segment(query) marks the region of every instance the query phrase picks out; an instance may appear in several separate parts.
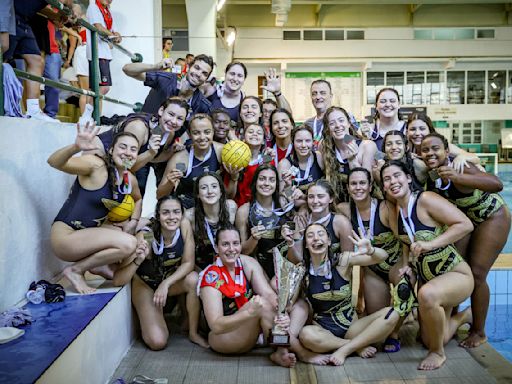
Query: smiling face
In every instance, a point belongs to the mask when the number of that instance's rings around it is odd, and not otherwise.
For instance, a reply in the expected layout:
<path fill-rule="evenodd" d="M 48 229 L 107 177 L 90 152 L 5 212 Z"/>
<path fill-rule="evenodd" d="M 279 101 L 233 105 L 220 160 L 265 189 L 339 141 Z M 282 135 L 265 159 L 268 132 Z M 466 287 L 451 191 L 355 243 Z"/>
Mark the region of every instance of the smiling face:
<path fill-rule="evenodd" d="M 430 133 L 429 127 L 423 120 L 417 119 L 409 123 L 407 127 L 407 138 L 412 144 L 416 146 L 420 146 L 424 137 Z"/>
<path fill-rule="evenodd" d="M 244 139 L 247 144 L 252 147 L 259 147 L 264 144 L 264 131 L 262 127 L 254 124 L 255 125 L 250 125 L 246 130 L 244 134 Z"/>
<path fill-rule="evenodd" d="M 263 104 L 263 121 L 267 124 L 271 123 L 270 122 L 270 117 L 272 113 L 277 107 L 276 105 L 267 102 Z"/>
<path fill-rule="evenodd" d="M 202 85 L 206 80 L 210 74 L 212 70 L 211 66 L 207 63 L 201 60 L 196 60 L 190 67 L 187 73 L 186 77 L 188 82 L 194 87 L 198 87 Z"/>
<path fill-rule="evenodd" d="M 208 119 L 204 118 L 205 119 L 195 119 L 192 124 L 190 128 L 190 137 L 192 141 L 194 148 L 201 150 L 207 150 L 211 146 L 213 139 L 213 128 L 211 123 Z"/>
<path fill-rule="evenodd" d="M 313 224 L 308 227 L 306 231 L 304 236 L 305 242 L 305 246 L 311 254 L 326 254 L 331 243 L 326 229 L 323 225 L 317 224 Z"/>
<path fill-rule="evenodd" d="M 183 108 L 176 104 L 169 104 L 166 108 L 160 107 L 158 111 L 159 119 L 160 124 L 163 129 L 168 132 L 173 132 L 178 130 L 182 127 L 186 120 L 187 115 L 187 111 Z"/>
<path fill-rule="evenodd" d="M 134 137 L 123 135 L 118 137 L 110 151 L 114 163 L 117 167 L 121 168 L 125 162 L 129 162 L 133 163 L 136 161 L 139 149 L 139 145 L 136 139 Z"/>
<path fill-rule="evenodd" d="M 323 113 L 331 106 L 332 98 L 332 94 L 330 89 L 327 83 L 323 82 L 320 82 L 313 84 L 310 91 L 311 95 L 311 100 L 314 107 L 317 112 Z"/>
<path fill-rule="evenodd" d="M 230 127 L 231 120 L 228 114 L 224 113 L 217 113 L 213 115 L 213 127 L 216 139 L 222 142 L 227 137 Z"/>
<path fill-rule="evenodd" d="M 242 102 L 240 110 L 240 118 L 245 125 L 253 124 L 257 124 L 262 114 L 259 103 L 255 99 L 251 98 L 247 98 Z"/>
<path fill-rule="evenodd" d="M 179 228 L 182 218 L 183 214 L 181 205 L 177 200 L 171 199 L 172 200 L 167 200 L 162 203 L 159 210 L 159 219 L 162 229 L 168 231 L 175 231 Z"/>
<path fill-rule="evenodd" d="M 412 182 L 411 176 L 407 175 L 399 166 L 391 165 L 384 169 L 382 173 L 382 180 L 384 191 L 394 198 L 397 199 L 401 198 L 405 196 L 411 191 L 410 187 L 410 183 Z"/>
<path fill-rule="evenodd" d="M 379 97 L 376 103 L 376 108 L 378 112 L 380 117 L 393 118 L 399 115 L 398 114 L 400 104 L 398 98 L 395 92 L 387 90 L 380 93 Z"/>
<path fill-rule="evenodd" d="M 272 116 L 272 131 L 275 137 L 280 139 L 284 139 L 291 136 L 291 132 L 293 127 L 292 123 L 289 117 L 286 113 L 282 112 L 275 112 Z"/>
<path fill-rule="evenodd" d="M 310 132 L 304 129 L 302 129 L 295 134 L 293 142 L 294 150 L 296 154 L 302 157 L 309 157 L 310 154 L 313 147 L 313 138 Z"/>
<path fill-rule="evenodd" d="M 315 185 L 308 189 L 307 194 L 307 201 L 308 207 L 311 213 L 318 214 L 323 214 L 329 211 L 330 205 L 333 201 L 333 198 L 329 194 L 327 190 L 321 186 Z"/>
<path fill-rule="evenodd" d="M 350 123 L 346 115 L 340 110 L 335 109 L 327 115 L 328 122 L 328 126 L 330 134 L 334 140 L 338 141 L 343 139 L 345 135 L 349 134 L 350 127 Z"/>
<path fill-rule="evenodd" d="M 232 265 L 235 263 L 241 252 L 241 242 L 239 233 L 235 230 L 224 230 L 217 234 L 217 242 L 218 254 L 221 260 L 224 265 Z"/>
<path fill-rule="evenodd" d="M 445 164 L 449 154 L 449 150 L 445 148 L 443 141 L 437 137 L 428 137 L 422 141 L 421 146 L 421 154 L 422 158 L 430 170 L 436 168 Z"/>
<path fill-rule="evenodd" d="M 384 151 L 387 156 L 389 160 L 398 160 L 402 159 L 405 155 L 405 143 L 400 135 L 387 135 L 385 140 L 384 147 Z"/>
<path fill-rule="evenodd" d="M 265 169 L 259 173 L 256 182 L 256 190 L 257 194 L 263 197 L 268 197 L 273 195 L 276 190 L 277 184 L 277 175 L 273 170 L 269 169 Z"/>
<path fill-rule="evenodd" d="M 220 186 L 218 181 L 215 177 L 211 176 L 204 176 L 199 180 L 198 185 L 198 194 L 199 198 L 204 204 L 213 205 L 219 202 L 221 195 L 221 191 Z"/>
<path fill-rule="evenodd" d="M 368 198 L 370 194 L 371 186 L 366 173 L 361 171 L 357 171 L 350 174 L 348 182 L 348 191 L 352 199 L 356 202 L 362 201 Z"/>
<path fill-rule="evenodd" d="M 245 74 L 243 69 L 241 65 L 236 64 L 230 67 L 229 69 L 225 74 L 225 81 L 224 85 L 232 92 L 240 90 L 243 85 L 245 81 Z"/>

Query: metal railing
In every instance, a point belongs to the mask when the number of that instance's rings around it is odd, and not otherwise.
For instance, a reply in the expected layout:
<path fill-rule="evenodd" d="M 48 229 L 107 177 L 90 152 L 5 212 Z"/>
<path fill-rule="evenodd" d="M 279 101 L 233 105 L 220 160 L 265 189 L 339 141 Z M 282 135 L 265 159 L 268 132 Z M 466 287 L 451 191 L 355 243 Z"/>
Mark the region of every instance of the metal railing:
<path fill-rule="evenodd" d="M 121 100 L 105 96 L 100 93 L 99 76 L 98 40 L 100 37 L 103 41 L 107 41 L 110 45 L 129 57 L 132 62 L 142 62 L 143 58 L 141 54 L 137 53 L 133 53 L 119 44 L 111 40 L 107 34 L 101 31 L 83 19 L 77 19 L 77 23 L 91 31 L 91 41 L 86 42 L 91 45 L 92 64 L 91 72 L 89 75 L 92 79 L 92 90 L 88 90 L 76 87 L 71 85 L 32 74 L 18 69 L 14 69 L 15 73 L 19 78 L 31 81 L 35 81 L 45 85 L 83 95 L 93 97 L 94 107 L 93 117 L 98 125 L 100 122 L 100 100 L 106 101 L 126 106 L 137 112 L 141 110 L 143 104 L 139 103 L 132 104 Z M 57 0 L 46 0 L 46 2 L 66 16 L 73 14 L 69 8 Z M 3 75 L 3 66 L 0 64 L 0 116 L 4 116 L 4 98 Z M 2 51 L 0 49 L 0 63 L 3 63 Z"/>

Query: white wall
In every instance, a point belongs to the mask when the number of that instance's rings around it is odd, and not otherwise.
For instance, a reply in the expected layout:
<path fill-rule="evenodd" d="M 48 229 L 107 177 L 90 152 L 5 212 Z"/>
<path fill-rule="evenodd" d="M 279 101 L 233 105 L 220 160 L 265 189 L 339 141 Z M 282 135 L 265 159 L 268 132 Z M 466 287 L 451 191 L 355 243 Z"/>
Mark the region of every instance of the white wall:
<path fill-rule="evenodd" d="M 0 117 L 0 128 L 3 136 L 0 146 L 0 221 L 2 225 L 0 231 L 0 312 L 22 300 L 32 280 L 50 279 L 61 271 L 65 265 L 52 254 L 50 247 L 50 227 L 60 208 L 66 199 L 74 177 L 67 175 L 52 168 L 46 163 L 47 157 L 57 149 L 73 142 L 76 132 L 75 126 L 71 124 L 57 124 L 16 118 Z"/>

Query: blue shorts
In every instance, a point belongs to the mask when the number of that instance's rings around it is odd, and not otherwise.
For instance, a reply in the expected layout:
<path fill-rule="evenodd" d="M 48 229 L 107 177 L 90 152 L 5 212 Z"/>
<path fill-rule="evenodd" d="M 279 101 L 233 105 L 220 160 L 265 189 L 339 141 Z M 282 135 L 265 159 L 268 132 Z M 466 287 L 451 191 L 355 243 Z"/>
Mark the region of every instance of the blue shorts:
<path fill-rule="evenodd" d="M 99 61 L 99 72 L 100 78 L 99 85 L 102 86 L 111 86 L 112 82 L 109 63 L 110 63 L 110 60 L 100 58 Z M 89 61 L 89 85 L 91 90 L 93 89 L 93 85 L 94 81 L 92 77 L 92 61 Z"/>
<path fill-rule="evenodd" d="M 6 32 L 14 36 L 16 32 L 15 13 L 13 0 L 0 0 L 0 33 L 4 33 Z"/>
<path fill-rule="evenodd" d="M 29 54 L 41 56 L 41 52 L 36 41 L 33 31 L 29 24 L 22 19 L 16 16 L 16 35 L 9 35 L 9 49 L 4 55 L 4 60 L 9 60 L 13 58 L 21 58 L 22 55 Z"/>

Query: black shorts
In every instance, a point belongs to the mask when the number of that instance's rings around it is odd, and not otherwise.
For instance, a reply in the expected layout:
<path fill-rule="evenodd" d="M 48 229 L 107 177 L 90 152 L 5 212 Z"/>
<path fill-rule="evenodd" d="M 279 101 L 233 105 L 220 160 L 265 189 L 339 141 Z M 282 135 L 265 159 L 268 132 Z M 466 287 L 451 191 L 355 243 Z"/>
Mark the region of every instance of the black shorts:
<path fill-rule="evenodd" d="M 3 56 L 4 60 L 9 60 L 13 58 L 20 58 L 26 54 L 39 55 L 40 57 L 41 53 L 39 48 L 32 29 L 30 25 L 19 17 L 16 17 L 16 35 L 9 35 L 9 49 L 5 52 Z"/>
<path fill-rule="evenodd" d="M 99 59 L 99 66 L 100 78 L 99 85 L 102 86 L 111 86 L 112 82 L 110 70 L 110 60 L 104 59 Z M 92 61 L 89 61 L 89 84 L 91 91 L 93 88 L 92 65 Z"/>

